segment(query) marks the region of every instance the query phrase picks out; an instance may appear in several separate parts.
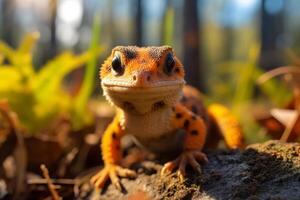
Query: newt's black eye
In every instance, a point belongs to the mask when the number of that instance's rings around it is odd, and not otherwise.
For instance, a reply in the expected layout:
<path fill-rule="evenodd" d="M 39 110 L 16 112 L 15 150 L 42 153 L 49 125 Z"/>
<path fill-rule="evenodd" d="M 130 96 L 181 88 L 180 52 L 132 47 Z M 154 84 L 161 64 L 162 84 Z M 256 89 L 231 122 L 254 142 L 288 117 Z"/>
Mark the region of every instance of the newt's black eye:
<path fill-rule="evenodd" d="M 164 67 L 164 72 L 169 75 L 172 73 L 175 65 L 175 61 L 173 57 L 172 53 L 168 53 L 166 57 L 166 59 Z"/>
<path fill-rule="evenodd" d="M 123 74 L 124 70 L 124 67 L 122 66 L 121 59 L 119 55 L 115 55 L 113 59 L 112 60 L 112 64 L 111 64 L 113 71 L 115 74 L 115 75 L 119 75 Z"/>

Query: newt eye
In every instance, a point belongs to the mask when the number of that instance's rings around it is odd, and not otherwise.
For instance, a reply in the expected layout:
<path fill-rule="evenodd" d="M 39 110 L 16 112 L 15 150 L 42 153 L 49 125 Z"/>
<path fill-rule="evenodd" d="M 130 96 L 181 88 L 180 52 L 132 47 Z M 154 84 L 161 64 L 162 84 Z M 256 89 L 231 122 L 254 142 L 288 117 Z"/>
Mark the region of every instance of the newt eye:
<path fill-rule="evenodd" d="M 119 55 L 115 55 L 113 59 L 112 60 L 112 64 L 111 64 L 113 71 L 115 75 L 121 75 L 124 71 L 124 67 L 122 66 L 121 59 Z"/>
<path fill-rule="evenodd" d="M 175 65 L 175 61 L 172 54 L 170 53 L 168 53 L 166 59 L 164 67 L 164 72 L 169 75 L 172 73 Z"/>

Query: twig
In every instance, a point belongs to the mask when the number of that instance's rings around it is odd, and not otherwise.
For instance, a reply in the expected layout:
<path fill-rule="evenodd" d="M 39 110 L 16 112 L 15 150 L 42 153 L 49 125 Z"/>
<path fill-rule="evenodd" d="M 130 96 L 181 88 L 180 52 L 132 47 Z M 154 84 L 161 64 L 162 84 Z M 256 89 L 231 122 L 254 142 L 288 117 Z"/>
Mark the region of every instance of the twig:
<path fill-rule="evenodd" d="M 40 167 L 43 173 L 43 175 L 47 181 L 48 187 L 53 199 L 54 200 L 61 200 L 62 198 L 60 197 L 55 189 L 55 187 L 52 182 L 50 177 L 49 174 L 48 170 L 44 164 L 43 163 Z"/>
<path fill-rule="evenodd" d="M 80 150 L 76 147 L 75 147 L 65 156 L 65 160 L 64 158 L 63 160 L 59 165 L 58 175 L 61 177 L 63 177 L 66 173 L 68 166 L 70 166 L 71 163 L 75 158 L 79 151 Z"/>
<path fill-rule="evenodd" d="M 291 73 L 292 74 L 300 74 L 300 67 L 296 66 L 283 66 L 285 67 L 280 67 L 273 70 L 267 72 L 260 76 L 258 80 L 257 81 L 258 84 L 261 84 L 274 77 L 279 75 Z"/>
<path fill-rule="evenodd" d="M 299 115 L 298 113 L 297 116 L 298 117 L 295 117 L 289 126 L 285 128 L 284 132 L 281 137 L 280 140 L 280 141 L 285 142 L 287 142 L 290 135 L 298 119 Z"/>
<path fill-rule="evenodd" d="M 258 84 L 262 84 L 268 80 L 276 76 L 283 75 L 288 75 L 292 76 L 288 79 L 285 80 L 292 86 L 295 102 L 295 110 L 297 111 L 297 115 L 289 125 L 285 128 L 284 132 L 281 137 L 280 140 L 286 143 L 288 139 L 299 117 L 300 113 L 300 93 L 299 80 L 298 78 L 300 74 L 300 67 L 298 66 L 283 66 L 267 72 L 262 75 L 261 75 L 257 81 Z M 298 75 L 296 77 L 295 73 L 296 74 Z"/>
<path fill-rule="evenodd" d="M 62 185 L 71 185 L 71 186 L 75 184 L 76 180 L 72 179 L 51 179 L 51 181 L 53 184 Z M 27 184 L 32 185 L 36 185 L 41 184 L 41 185 L 45 184 L 49 184 L 48 183 L 47 179 L 41 178 L 32 178 L 34 179 L 29 179 L 27 182 Z"/>

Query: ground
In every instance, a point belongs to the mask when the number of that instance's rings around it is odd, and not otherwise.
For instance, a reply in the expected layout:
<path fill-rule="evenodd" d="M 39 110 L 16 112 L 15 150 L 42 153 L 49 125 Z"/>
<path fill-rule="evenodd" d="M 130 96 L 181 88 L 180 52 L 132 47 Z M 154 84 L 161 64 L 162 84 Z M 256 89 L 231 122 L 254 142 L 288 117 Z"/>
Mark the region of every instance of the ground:
<path fill-rule="evenodd" d="M 262 199 L 279 200 L 283 199 L 296 200 L 300 199 L 300 144 L 296 143 L 285 144 L 277 141 L 269 141 L 262 144 L 255 144 L 248 147 L 245 151 L 233 150 L 220 150 L 206 151 L 210 162 L 207 164 L 203 165 L 203 173 L 199 175 L 190 170 L 187 178 L 184 183 L 180 183 L 174 174 L 161 178 L 158 172 L 161 168 L 160 164 L 150 161 L 143 162 L 141 165 L 135 167 L 138 171 L 138 176 L 135 180 L 121 179 L 124 187 L 123 192 L 119 192 L 111 185 L 106 188 L 100 193 L 95 191 L 85 197 L 82 192 L 80 195 L 84 198 L 95 199 L 128 199 L 132 200 L 137 199 L 176 199 L 180 200 L 197 199 L 223 199 Z"/>

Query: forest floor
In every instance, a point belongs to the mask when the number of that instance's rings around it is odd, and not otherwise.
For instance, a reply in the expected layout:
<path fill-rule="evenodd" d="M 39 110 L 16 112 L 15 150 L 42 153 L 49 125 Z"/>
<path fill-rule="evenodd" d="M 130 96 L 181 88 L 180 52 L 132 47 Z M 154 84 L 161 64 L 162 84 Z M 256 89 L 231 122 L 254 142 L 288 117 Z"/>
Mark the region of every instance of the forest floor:
<path fill-rule="evenodd" d="M 135 200 L 139 199 L 144 200 L 149 199 L 186 199 L 246 199 L 263 199 L 278 200 L 283 199 L 296 200 L 300 199 L 300 144 L 296 143 L 285 144 L 277 141 L 269 141 L 265 143 L 250 145 L 245 151 L 233 150 L 216 150 L 207 152 L 209 160 L 208 164 L 203 165 L 203 173 L 198 175 L 190 170 L 184 183 L 180 183 L 175 173 L 161 178 L 158 172 L 163 165 L 150 161 L 142 162 L 139 166 L 135 166 L 138 172 L 138 176 L 135 180 L 123 179 L 121 181 L 124 187 L 123 192 L 118 192 L 111 184 L 100 193 L 95 191 L 85 198 L 92 199 L 122 199 Z"/>

